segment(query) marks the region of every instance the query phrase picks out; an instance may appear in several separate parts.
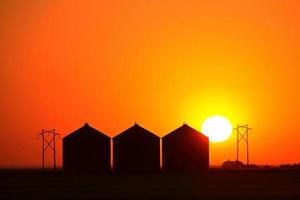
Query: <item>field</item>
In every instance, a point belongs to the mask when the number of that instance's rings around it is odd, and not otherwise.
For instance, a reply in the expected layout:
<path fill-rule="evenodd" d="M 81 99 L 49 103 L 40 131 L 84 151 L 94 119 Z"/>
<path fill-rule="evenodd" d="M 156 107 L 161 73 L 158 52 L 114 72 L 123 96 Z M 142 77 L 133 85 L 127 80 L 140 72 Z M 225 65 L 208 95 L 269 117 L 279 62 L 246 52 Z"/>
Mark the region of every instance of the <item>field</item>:
<path fill-rule="evenodd" d="M 71 175 L 65 174 L 61 171 L 19 170 L 0 170 L 0 199 L 86 199 L 255 199 L 300 199 L 300 170 L 286 169 L 266 169 L 244 170 L 233 170 L 211 169 L 209 173 L 205 174 L 170 174 L 166 173 L 150 174 L 135 174 L 79 175 Z"/>

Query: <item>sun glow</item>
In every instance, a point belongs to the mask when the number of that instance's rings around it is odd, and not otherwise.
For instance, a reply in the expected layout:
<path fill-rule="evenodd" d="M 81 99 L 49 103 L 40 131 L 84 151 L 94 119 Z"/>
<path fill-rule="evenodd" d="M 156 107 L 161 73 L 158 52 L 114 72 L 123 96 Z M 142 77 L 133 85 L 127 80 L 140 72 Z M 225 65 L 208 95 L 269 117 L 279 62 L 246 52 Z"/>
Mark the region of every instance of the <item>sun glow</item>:
<path fill-rule="evenodd" d="M 232 132 L 232 126 L 230 122 L 225 117 L 219 116 L 213 116 L 208 118 L 203 122 L 202 127 L 202 133 L 209 137 L 209 140 L 213 142 L 222 142 L 229 138 Z"/>

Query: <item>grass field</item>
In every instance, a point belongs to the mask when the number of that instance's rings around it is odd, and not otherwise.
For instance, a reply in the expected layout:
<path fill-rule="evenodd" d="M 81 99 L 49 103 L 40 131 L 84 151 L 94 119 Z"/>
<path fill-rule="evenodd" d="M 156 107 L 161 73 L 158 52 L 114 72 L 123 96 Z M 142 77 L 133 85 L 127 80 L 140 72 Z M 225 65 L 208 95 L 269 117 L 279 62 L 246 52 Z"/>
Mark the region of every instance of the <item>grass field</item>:
<path fill-rule="evenodd" d="M 266 169 L 244 170 L 233 170 L 211 169 L 209 173 L 205 174 L 170 174 L 166 173 L 150 174 L 130 174 L 84 175 L 71 175 L 65 174 L 61 171 L 17 170 L 0 170 L 0 199 L 102 199 L 255 199 L 300 199 L 300 170 L 286 169 Z"/>

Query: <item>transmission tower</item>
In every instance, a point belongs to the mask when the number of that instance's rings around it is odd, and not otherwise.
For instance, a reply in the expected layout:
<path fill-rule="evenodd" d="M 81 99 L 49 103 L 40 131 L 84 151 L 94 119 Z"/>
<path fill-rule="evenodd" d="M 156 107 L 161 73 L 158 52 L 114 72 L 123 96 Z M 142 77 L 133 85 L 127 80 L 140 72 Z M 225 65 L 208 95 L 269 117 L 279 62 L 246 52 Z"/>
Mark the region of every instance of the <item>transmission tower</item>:
<path fill-rule="evenodd" d="M 42 167 L 44 170 L 45 166 L 45 153 L 47 149 L 49 149 L 53 151 L 53 168 L 56 169 L 56 136 L 59 136 L 59 134 L 55 132 L 55 129 L 50 130 L 46 130 L 42 129 L 41 132 L 42 133 L 37 134 L 39 135 L 37 136 L 42 138 Z"/>
<path fill-rule="evenodd" d="M 249 132 L 252 131 L 252 128 L 249 128 L 248 125 L 237 125 L 237 127 L 233 129 L 237 132 L 237 161 L 239 161 L 239 152 L 240 144 L 241 142 L 245 142 L 246 144 L 247 162 L 247 166 L 249 166 Z"/>

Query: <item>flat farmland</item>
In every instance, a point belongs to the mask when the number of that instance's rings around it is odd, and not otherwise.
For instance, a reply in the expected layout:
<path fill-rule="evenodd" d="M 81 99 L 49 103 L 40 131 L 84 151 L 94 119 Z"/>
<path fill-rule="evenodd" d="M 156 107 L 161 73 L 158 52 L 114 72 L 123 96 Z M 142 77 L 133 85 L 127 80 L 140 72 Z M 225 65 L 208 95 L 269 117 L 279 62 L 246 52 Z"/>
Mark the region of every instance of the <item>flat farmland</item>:
<path fill-rule="evenodd" d="M 0 199 L 103 199 L 255 199 L 300 199 L 300 169 L 269 169 L 235 170 L 212 169 L 206 174 L 181 174 L 167 173 L 145 174 L 76 174 L 65 174 L 62 170 L 52 171 L 30 170 L 0 170 Z"/>

